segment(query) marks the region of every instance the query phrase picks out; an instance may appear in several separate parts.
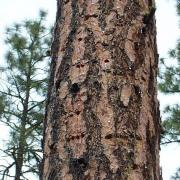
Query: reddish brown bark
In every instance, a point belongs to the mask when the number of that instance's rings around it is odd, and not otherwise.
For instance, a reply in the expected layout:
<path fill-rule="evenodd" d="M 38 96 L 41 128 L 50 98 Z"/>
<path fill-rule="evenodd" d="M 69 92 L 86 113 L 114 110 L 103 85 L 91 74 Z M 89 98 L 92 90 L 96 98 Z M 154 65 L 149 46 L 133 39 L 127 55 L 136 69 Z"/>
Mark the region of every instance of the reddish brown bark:
<path fill-rule="evenodd" d="M 72 180 L 95 179 L 119 180 L 160 180 L 159 163 L 159 108 L 157 98 L 156 80 L 158 59 L 156 43 L 156 32 L 154 16 L 154 4 L 152 1 L 140 0 L 104 0 L 59 0 L 52 53 L 52 65 L 44 134 L 45 138 L 44 151 L 43 180 Z"/>

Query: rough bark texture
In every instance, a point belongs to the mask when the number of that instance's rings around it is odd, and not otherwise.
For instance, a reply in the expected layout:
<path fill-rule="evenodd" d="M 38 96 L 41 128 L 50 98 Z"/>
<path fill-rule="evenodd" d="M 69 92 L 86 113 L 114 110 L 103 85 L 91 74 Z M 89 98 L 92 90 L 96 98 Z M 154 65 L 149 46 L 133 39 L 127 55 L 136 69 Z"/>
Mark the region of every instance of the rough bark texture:
<path fill-rule="evenodd" d="M 156 32 L 154 14 L 154 2 L 149 0 L 58 0 L 58 7 L 53 46 L 52 47 L 52 61 L 50 85 L 48 96 L 44 134 L 44 157 L 42 179 L 47 180 L 124 180 L 160 180 L 159 159 L 159 107 L 157 99 L 156 79 L 157 71 L 158 57 L 156 43 Z"/>

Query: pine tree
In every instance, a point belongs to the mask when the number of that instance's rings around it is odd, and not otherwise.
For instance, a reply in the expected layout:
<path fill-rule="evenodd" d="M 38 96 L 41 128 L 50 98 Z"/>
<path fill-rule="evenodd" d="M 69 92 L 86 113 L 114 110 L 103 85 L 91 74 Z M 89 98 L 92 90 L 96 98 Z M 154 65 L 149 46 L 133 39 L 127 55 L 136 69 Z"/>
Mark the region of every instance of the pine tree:
<path fill-rule="evenodd" d="M 159 90 L 165 94 L 167 95 L 170 94 L 174 94 L 175 96 L 179 96 L 180 92 L 180 41 L 179 39 L 176 48 L 172 50 L 170 50 L 169 55 L 169 59 L 166 59 L 162 58 L 160 62 L 159 75 L 160 80 L 159 83 Z M 173 143 L 180 143 L 180 103 L 172 105 L 168 105 L 164 110 L 165 118 L 162 123 L 163 127 L 163 132 L 161 142 L 161 144 L 165 145 Z M 172 179 L 177 180 L 180 178 L 180 167 L 175 174 L 172 178 Z M 180 1 L 178 0 L 177 1 L 177 13 L 179 17 L 180 15 Z"/>
<path fill-rule="evenodd" d="M 0 171 L 2 180 L 8 177 L 13 177 L 15 180 L 26 179 L 26 173 L 32 173 L 38 175 L 42 156 L 42 149 L 41 145 L 43 120 L 45 103 L 45 97 L 47 89 L 47 83 L 49 67 L 49 58 L 46 53 L 50 47 L 51 41 L 51 29 L 46 27 L 46 23 L 45 22 L 47 14 L 45 11 L 40 11 L 38 19 L 32 20 L 26 20 L 21 23 L 16 23 L 11 27 L 7 28 L 6 33 L 6 38 L 5 42 L 8 48 L 5 59 L 6 61 L 6 67 L 2 68 L 4 69 L 3 75 L 4 79 L 1 79 L 0 96 L 0 111 L 1 117 L 0 121 L 4 123 L 9 128 L 10 136 L 6 145 L 1 151 L 1 155 L 5 158 L 6 162 L 3 162 L 1 156 Z"/>
<path fill-rule="evenodd" d="M 159 108 L 157 98 L 157 84 L 156 80 L 158 59 L 156 44 L 156 31 L 154 15 L 155 11 L 155 6 L 154 1 L 135 0 L 119 1 L 113 1 L 93 0 L 89 1 L 81 0 L 71 0 L 65 1 L 57 0 L 57 6 L 58 10 L 54 37 L 54 41 L 52 47 L 52 59 L 50 80 L 46 112 L 46 116 L 44 124 L 44 151 L 43 170 L 41 179 L 46 180 L 58 180 L 62 179 L 66 180 L 101 179 L 116 180 L 114 179 L 148 180 L 152 179 L 157 180 L 161 179 L 159 167 L 159 132 L 160 134 Z"/>
<path fill-rule="evenodd" d="M 159 90 L 164 93 L 167 94 L 173 94 L 178 95 L 180 92 L 180 43 L 178 43 L 177 48 L 173 50 L 170 51 L 170 56 L 171 64 L 166 61 L 165 59 L 161 59 L 160 69 L 159 74 L 160 79 L 159 86 Z M 164 133 L 162 136 L 162 144 L 176 143 L 180 143 L 180 105 L 176 104 L 172 106 L 168 105 L 164 110 L 164 112 L 167 116 L 165 120 L 163 120 Z"/>

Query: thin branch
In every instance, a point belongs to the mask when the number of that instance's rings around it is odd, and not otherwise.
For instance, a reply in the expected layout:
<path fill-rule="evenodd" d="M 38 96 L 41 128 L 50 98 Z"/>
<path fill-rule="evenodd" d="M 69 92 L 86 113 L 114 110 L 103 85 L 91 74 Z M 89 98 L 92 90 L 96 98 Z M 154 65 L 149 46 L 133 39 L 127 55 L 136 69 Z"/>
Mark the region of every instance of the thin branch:
<path fill-rule="evenodd" d="M 12 121 L 8 122 L 1 119 L 0 119 L 0 122 L 4 123 L 6 125 L 12 129 L 16 131 L 18 129 L 18 126 L 17 127 L 15 123 L 13 123 Z M 13 124 L 13 126 L 12 125 Z M 14 126 L 14 127 L 13 127 Z"/>
<path fill-rule="evenodd" d="M 24 99 L 22 98 L 20 90 L 18 85 L 14 76 L 12 74 L 13 81 L 14 79 L 15 86 L 17 90 L 18 94 L 22 104 L 24 103 Z"/>
<path fill-rule="evenodd" d="M 45 100 L 44 100 L 40 102 L 39 102 L 35 105 L 29 108 L 28 111 L 28 112 L 35 108 L 36 106 L 40 105 L 40 104 L 45 102 Z"/>
<path fill-rule="evenodd" d="M 2 91 L 0 91 L 0 93 L 1 93 L 8 96 L 14 97 L 19 99 L 20 97 L 17 95 L 16 95 Z"/>
<path fill-rule="evenodd" d="M 173 143 L 180 143 L 180 140 L 167 140 L 169 141 L 162 142 L 161 145 L 165 145 Z"/>
<path fill-rule="evenodd" d="M 5 170 L 3 170 L 2 176 L 2 180 L 4 180 L 6 175 L 7 177 L 9 174 L 9 169 L 15 165 L 15 162 L 13 162 L 13 163 L 6 167 Z M 13 177 L 14 177 L 14 176 L 13 175 Z"/>
<path fill-rule="evenodd" d="M 21 119 L 21 116 L 20 115 L 15 113 L 16 112 L 4 111 L 2 112 L 6 114 L 12 115 L 20 119 Z"/>

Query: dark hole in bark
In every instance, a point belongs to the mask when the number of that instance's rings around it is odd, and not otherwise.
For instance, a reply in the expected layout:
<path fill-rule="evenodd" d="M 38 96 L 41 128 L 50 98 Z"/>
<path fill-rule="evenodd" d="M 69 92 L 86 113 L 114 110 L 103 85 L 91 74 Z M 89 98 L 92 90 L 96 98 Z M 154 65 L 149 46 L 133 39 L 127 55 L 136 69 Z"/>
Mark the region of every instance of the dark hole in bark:
<path fill-rule="evenodd" d="M 142 34 L 145 34 L 146 32 L 146 28 L 144 26 L 141 30 Z"/>
<path fill-rule="evenodd" d="M 104 42 L 101 44 L 104 46 L 108 46 L 108 44 Z"/>
<path fill-rule="evenodd" d="M 144 81 L 146 81 L 146 78 L 143 76 L 140 78 Z"/>
<path fill-rule="evenodd" d="M 113 86 L 113 89 L 117 91 L 118 89 L 118 87 L 117 86 Z"/>
<path fill-rule="evenodd" d="M 75 139 L 73 135 L 71 139 L 74 140 Z"/>
<path fill-rule="evenodd" d="M 105 139 L 112 139 L 113 137 L 113 135 L 111 134 L 109 134 L 105 136 Z"/>
<path fill-rule="evenodd" d="M 82 38 L 77 39 L 80 41 L 82 41 Z"/>
<path fill-rule="evenodd" d="M 139 50 L 139 43 L 137 42 L 134 43 L 134 48 L 136 51 Z"/>
<path fill-rule="evenodd" d="M 134 151 L 133 153 L 132 151 L 128 153 L 130 158 L 133 158 L 134 156 Z"/>
<path fill-rule="evenodd" d="M 135 64 L 132 63 L 131 65 L 130 63 L 129 70 L 134 71 L 135 71 Z"/>
<path fill-rule="evenodd" d="M 94 63 L 94 64 L 98 62 L 95 58 L 93 61 L 92 59 L 92 63 Z"/>
<path fill-rule="evenodd" d="M 64 4 L 65 3 L 66 5 L 69 1 L 70 0 L 65 0 Z"/>
<path fill-rule="evenodd" d="M 99 82 L 98 81 L 94 81 L 94 83 L 93 83 L 95 87 L 99 86 Z"/>
<path fill-rule="evenodd" d="M 133 169 L 138 169 L 138 165 L 137 164 L 133 164 Z"/>
<path fill-rule="evenodd" d="M 81 134 L 82 139 L 85 135 L 84 133 L 81 133 Z"/>
<path fill-rule="evenodd" d="M 141 94 L 141 90 L 139 86 L 134 86 L 135 94 L 137 95 Z"/>
<path fill-rule="evenodd" d="M 56 148 L 55 143 L 53 143 L 49 145 L 50 150 L 51 149 L 55 149 Z"/>
<path fill-rule="evenodd" d="M 76 67 L 79 68 L 86 66 L 83 64 L 77 64 Z"/>
<path fill-rule="evenodd" d="M 76 33 L 76 29 L 72 29 L 71 32 L 72 36 L 73 35 Z"/>
<path fill-rule="evenodd" d="M 76 111 L 76 113 L 78 116 L 81 112 L 82 111 Z"/>
<path fill-rule="evenodd" d="M 77 83 L 73 83 L 75 84 L 72 84 L 71 89 L 70 88 L 71 93 L 75 94 L 79 92 L 80 90 L 80 88 L 78 84 Z"/>
<path fill-rule="evenodd" d="M 68 116 L 73 117 L 73 114 L 72 113 Z"/>
<path fill-rule="evenodd" d="M 86 162 L 85 158 L 80 158 L 76 161 L 78 162 L 80 166 L 85 167 L 87 166 L 87 162 Z"/>
<path fill-rule="evenodd" d="M 108 63 L 110 61 L 107 59 L 103 61 L 106 63 Z"/>

